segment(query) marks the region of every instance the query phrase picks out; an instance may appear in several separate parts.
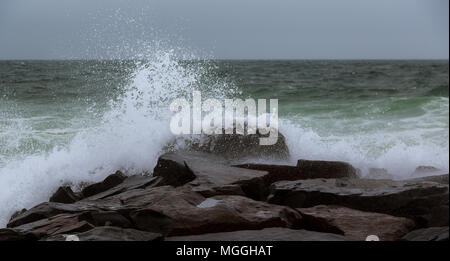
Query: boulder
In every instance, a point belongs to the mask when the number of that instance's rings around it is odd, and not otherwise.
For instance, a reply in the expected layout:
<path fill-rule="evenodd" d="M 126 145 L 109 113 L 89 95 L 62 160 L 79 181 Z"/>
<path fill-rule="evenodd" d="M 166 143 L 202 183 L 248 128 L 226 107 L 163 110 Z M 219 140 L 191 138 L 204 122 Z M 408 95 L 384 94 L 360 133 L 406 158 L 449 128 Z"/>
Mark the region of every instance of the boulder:
<path fill-rule="evenodd" d="M 183 187 L 170 189 L 162 187 L 158 187 L 145 191 L 144 201 L 149 202 L 145 208 L 140 208 L 130 213 L 131 218 L 139 230 L 147 230 L 148 226 L 154 232 L 154 220 L 163 220 L 162 225 L 172 226 L 167 235 L 182 235 L 229 231 L 248 229 L 259 229 L 267 227 L 296 227 L 300 225 L 301 217 L 295 210 L 285 207 L 273 205 L 263 202 L 256 201 L 242 196 L 217 196 L 209 198 L 205 198 L 199 194 L 191 191 Z M 127 195 L 121 198 L 125 204 L 136 204 Z M 165 223 L 164 215 L 170 218 L 171 224 Z M 157 216 L 155 212 L 163 214 L 164 216 Z"/>
<path fill-rule="evenodd" d="M 9 221 L 13 220 L 14 219 L 20 215 L 26 212 L 27 210 L 28 209 L 24 208 L 23 209 L 16 211 L 12 214 Z"/>
<path fill-rule="evenodd" d="M 419 226 L 440 226 L 448 225 L 448 185 L 431 182 L 412 182 L 385 180 L 361 179 L 313 179 L 309 180 L 289 181 L 282 181 L 272 184 L 271 189 L 271 194 L 268 199 L 269 203 L 285 205 L 296 208 L 306 208 L 318 205 L 339 205 L 364 211 L 384 213 L 396 216 L 406 217 L 414 219 Z"/>
<path fill-rule="evenodd" d="M 359 240 L 365 240 L 368 235 L 377 235 L 381 241 L 394 241 L 399 239 L 410 231 L 416 226 L 413 220 L 401 217 L 396 217 L 385 214 L 366 212 L 334 205 L 319 205 L 311 208 L 301 208 L 297 209 L 301 214 L 303 218 L 303 225 L 306 229 L 324 232 L 341 234 Z"/>
<path fill-rule="evenodd" d="M 72 204 L 67 204 L 52 202 L 44 202 L 26 211 L 12 219 L 11 219 L 7 225 L 8 228 L 12 228 L 44 219 L 50 218 L 59 214 L 68 213 L 79 213 L 85 211 L 99 211 L 99 209 L 89 205 L 85 205 L 81 203 L 76 202 Z"/>
<path fill-rule="evenodd" d="M 124 181 L 127 177 L 122 172 L 118 171 L 116 173 L 112 174 L 107 177 L 101 182 L 92 184 L 84 188 L 81 192 L 83 198 L 89 197 L 93 195 L 98 194 L 114 187 L 118 185 Z"/>
<path fill-rule="evenodd" d="M 353 239 L 340 235 L 328 233 L 324 233 L 305 230 L 296 230 L 287 228 L 276 227 L 272 228 L 267 228 L 260 230 L 247 230 L 228 232 L 212 233 L 197 235 L 181 236 L 167 237 L 166 241 L 352 241 Z"/>
<path fill-rule="evenodd" d="M 21 230 L 6 228 L 2 228 L 4 229 L 0 229 L 0 242 L 3 241 L 33 241 L 38 239 L 39 238 L 35 235 L 31 233 L 25 232 L 19 231 Z"/>
<path fill-rule="evenodd" d="M 73 203 L 79 200 L 81 198 L 73 192 L 70 186 L 60 186 L 57 191 L 50 197 L 49 202 L 68 203 Z"/>
<path fill-rule="evenodd" d="M 425 228 L 412 231 L 403 237 L 402 240 L 407 241 L 448 241 L 449 239 L 449 227 L 447 226 L 445 227 L 439 227 Z"/>
<path fill-rule="evenodd" d="M 106 224 L 118 226 L 136 228 L 145 231 L 171 235 L 181 235 L 251 229 L 259 229 L 267 227 L 298 227 L 302 218 L 298 212 L 288 207 L 273 205 L 263 202 L 256 201 L 242 196 L 218 196 L 206 198 L 186 187 L 159 186 L 152 188 L 128 190 L 122 193 L 101 199 L 90 200 L 86 199 L 70 204 L 65 204 L 50 202 L 38 205 L 12 220 L 8 225 L 10 227 L 19 228 L 23 231 L 34 231 L 35 227 L 48 226 L 55 223 L 54 218 L 60 215 L 83 215 L 85 221 L 95 226 L 102 226 Z"/>
<path fill-rule="evenodd" d="M 301 175 L 304 175 L 311 179 L 318 178 L 357 178 L 358 171 L 350 164 L 345 162 L 335 161 L 306 160 L 300 159 L 297 164 L 297 166 Z"/>
<path fill-rule="evenodd" d="M 111 188 L 105 191 L 86 198 L 86 200 L 93 201 L 99 199 L 104 199 L 108 197 L 112 196 L 128 191 L 136 189 L 140 189 L 154 187 L 163 185 L 161 177 L 156 177 L 141 175 L 134 175 L 126 178 L 123 182 L 118 185 Z"/>
<path fill-rule="evenodd" d="M 428 175 L 433 175 L 442 174 L 442 170 L 439 169 L 435 167 L 431 166 L 418 166 L 411 175 L 414 177 L 418 177 Z"/>
<path fill-rule="evenodd" d="M 80 233 L 72 234 L 72 239 L 74 234 L 77 241 L 156 241 L 163 240 L 163 236 L 161 234 L 143 231 L 132 229 L 125 229 L 117 227 L 109 226 L 104 226 L 102 227 L 96 227 L 88 231 Z M 43 239 L 43 241 L 66 241 L 70 235 L 56 235 Z"/>
<path fill-rule="evenodd" d="M 167 185 L 178 186 L 183 185 L 207 197 L 217 195 L 244 195 L 256 199 L 260 199 L 264 193 L 264 184 L 263 177 L 269 174 L 266 172 L 234 167 L 228 165 L 228 161 L 221 157 L 206 153 L 196 152 L 171 152 L 160 156 L 152 176 L 163 178 L 161 182 Z"/>
<path fill-rule="evenodd" d="M 28 233 L 32 233 L 40 238 L 59 234 L 88 231 L 94 227 L 91 223 L 87 222 L 92 217 L 87 213 L 77 213 L 75 214 L 61 214 L 45 219 L 40 220 L 30 223 L 15 227 L 16 230 Z"/>
<path fill-rule="evenodd" d="M 344 162 L 322 161 L 315 161 L 299 160 L 297 166 L 283 165 L 263 164 L 247 163 L 233 166 L 237 167 L 268 172 L 268 175 L 263 176 L 264 182 L 267 186 L 275 182 L 285 180 L 287 181 L 292 180 L 298 180 L 318 178 L 356 178 L 357 170 L 349 164 Z M 324 169 L 320 171 L 318 169 L 324 165 Z"/>
<path fill-rule="evenodd" d="M 282 165 L 264 164 L 249 163 L 234 165 L 236 167 L 254 170 L 263 171 L 269 173 L 263 177 L 264 182 L 268 189 L 269 185 L 275 182 L 283 180 L 295 180 L 308 179 L 309 177 L 308 173 L 300 172 L 299 166 Z"/>
<path fill-rule="evenodd" d="M 278 132 L 278 141 L 273 145 L 260 145 L 260 137 L 266 137 L 258 132 L 255 134 L 244 135 L 234 134 L 202 135 L 188 135 L 180 136 L 169 145 L 168 148 L 172 148 L 176 147 L 176 144 L 183 143 L 191 150 L 209 153 L 222 156 L 230 160 L 239 161 L 244 161 L 250 159 L 289 160 L 289 152 L 284 135 Z"/>

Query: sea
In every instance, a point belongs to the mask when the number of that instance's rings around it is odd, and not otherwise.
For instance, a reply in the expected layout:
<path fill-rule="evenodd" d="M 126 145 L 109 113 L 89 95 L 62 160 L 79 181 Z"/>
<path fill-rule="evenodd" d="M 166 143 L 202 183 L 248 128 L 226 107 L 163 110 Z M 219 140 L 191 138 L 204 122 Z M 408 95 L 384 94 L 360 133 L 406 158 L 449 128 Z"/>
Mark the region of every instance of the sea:
<path fill-rule="evenodd" d="M 203 98 L 278 99 L 279 131 L 285 136 L 291 157 L 288 161 L 278 164 L 295 164 L 298 159 L 346 161 L 360 169 L 363 176 L 368 174 L 371 168 L 382 168 L 399 179 L 411 177 L 417 166 L 432 166 L 448 173 L 449 167 L 449 60 L 220 60 L 181 56 L 172 50 L 156 50 L 145 56 L 134 59 L 81 60 L 46 60 L 0 61 L 0 226 L 4 226 L 13 212 L 23 208 L 29 208 L 46 200 L 61 184 L 69 184 L 75 187 L 82 182 L 97 182 L 119 169 L 131 174 L 151 173 L 159 156 L 174 137 L 170 130 L 169 122 L 172 114 L 168 107 L 175 98 L 191 97 L 194 90 L 201 91 Z"/>

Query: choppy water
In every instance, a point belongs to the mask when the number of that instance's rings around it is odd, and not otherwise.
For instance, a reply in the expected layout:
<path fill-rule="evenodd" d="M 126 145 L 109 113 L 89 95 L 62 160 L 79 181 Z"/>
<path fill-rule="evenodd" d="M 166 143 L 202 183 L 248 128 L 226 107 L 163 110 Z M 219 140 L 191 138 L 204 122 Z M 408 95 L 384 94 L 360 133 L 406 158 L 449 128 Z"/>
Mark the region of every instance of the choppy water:
<path fill-rule="evenodd" d="M 171 137 L 168 120 L 171 114 L 166 107 L 174 98 L 191 95 L 192 90 L 202 90 L 204 96 L 219 97 L 279 99 L 280 119 L 280 131 L 286 136 L 292 156 L 292 162 L 299 158 L 349 161 L 366 172 L 369 167 L 385 168 L 397 176 L 407 177 L 418 165 L 432 165 L 445 171 L 449 170 L 449 61 L 198 61 L 182 62 L 171 52 L 157 51 L 145 61 L 0 61 L 0 223 L 4 225 L 13 211 L 46 200 L 59 185 L 65 182 L 98 181 L 117 169 L 124 169 L 132 173 L 152 170 L 161 149 Z"/>

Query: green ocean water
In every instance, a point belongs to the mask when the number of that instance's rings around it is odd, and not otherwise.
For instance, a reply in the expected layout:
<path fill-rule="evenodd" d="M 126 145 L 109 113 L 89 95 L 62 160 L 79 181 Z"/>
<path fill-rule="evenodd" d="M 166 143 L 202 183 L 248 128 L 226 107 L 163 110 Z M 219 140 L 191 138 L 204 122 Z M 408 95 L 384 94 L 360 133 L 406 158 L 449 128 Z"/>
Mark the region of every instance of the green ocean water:
<path fill-rule="evenodd" d="M 153 61 L 114 60 L 106 61 L 0 61 L 0 192 L 0 218 L 3 222 L 13 210 L 43 200 L 60 184 L 67 181 L 100 180 L 108 173 L 123 168 L 138 171 L 151 170 L 161 149 L 169 138 L 167 116 L 169 112 L 165 105 L 179 95 L 187 95 L 194 89 L 204 91 L 205 96 L 218 97 L 279 99 L 280 130 L 286 137 L 293 161 L 300 158 L 348 161 L 366 172 L 371 167 L 384 168 L 397 175 L 407 177 L 418 165 L 431 165 L 448 172 L 449 160 L 449 61 L 385 61 L 381 60 L 331 61 L 308 60 L 304 61 L 239 61 L 235 60 L 179 61 L 163 54 Z"/>

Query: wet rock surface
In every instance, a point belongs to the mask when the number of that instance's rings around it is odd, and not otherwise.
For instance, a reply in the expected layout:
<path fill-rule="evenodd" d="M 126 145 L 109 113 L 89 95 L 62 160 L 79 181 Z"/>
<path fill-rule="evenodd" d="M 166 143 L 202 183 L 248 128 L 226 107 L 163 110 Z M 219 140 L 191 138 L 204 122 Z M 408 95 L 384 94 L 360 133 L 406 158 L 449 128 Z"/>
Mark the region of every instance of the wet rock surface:
<path fill-rule="evenodd" d="M 268 228 L 260 230 L 247 230 L 231 232 L 214 233 L 198 235 L 171 237 L 166 238 L 167 241 L 350 241 L 354 240 L 338 234 L 315 232 L 316 231 L 301 230 L 297 230 L 286 228 Z"/>
<path fill-rule="evenodd" d="M 448 241 L 449 239 L 449 228 L 448 226 L 446 227 L 439 227 L 425 228 L 412 231 L 403 237 L 402 240 L 407 241 Z"/>
<path fill-rule="evenodd" d="M 320 205 L 339 205 L 351 208 L 365 211 L 376 212 L 411 218 L 415 220 L 419 226 L 441 226 L 448 225 L 448 185 L 432 182 L 413 182 L 386 180 L 354 179 L 310 179 L 312 180 L 292 181 L 282 181 L 272 184 L 269 202 L 275 204 L 280 204 L 298 208 L 305 208 Z"/>
<path fill-rule="evenodd" d="M 125 229 L 117 227 L 107 226 L 101 227 L 96 227 L 88 231 L 80 233 L 70 234 L 62 234 L 45 238 L 44 241 L 67 241 L 71 240 L 78 241 L 159 241 L 163 239 L 163 235 L 156 233 L 154 233 L 132 229 Z"/>
<path fill-rule="evenodd" d="M 246 240 L 250 241 L 291 240 L 365 240 L 368 234 L 378 235 L 381 240 L 448 240 L 448 175 L 429 176 L 400 181 L 385 179 L 360 179 L 356 168 L 344 162 L 300 160 L 296 166 L 285 165 L 250 163 L 237 163 L 235 155 L 224 145 L 213 149 L 214 154 L 203 151 L 181 151 L 166 153 L 160 156 L 152 175 L 127 175 L 118 171 L 98 183 L 92 184 L 75 193 L 69 186 L 60 187 L 47 202 L 16 212 L 12 217 L 6 228 L 0 229 L 0 241 L 11 240 L 46 240 L 50 241 L 73 240 L 89 241 L 102 240 L 137 240 L 144 241 L 163 240 Z M 286 155 L 287 151 L 282 144 L 274 150 L 274 155 Z M 245 145 L 254 149 L 251 141 Z M 232 138 L 230 144 L 240 141 Z M 215 143 L 222 138 L 216 137 Z"/>
<path fill-rule="evenodd" d="M 309 208 L 301 208 L 297 210 L 302 214 L 304 227 L 311 230 L 341 234 L 359 240 L 365 240 L 370 235 L 377 235 L 381 241 L 394 241 L 399 239 L 415 227 L 414 221 L 406 218 L 398 217 L 377 213 L 361 211 L 339 206 L 331 205 L 320 205 Z"/>

